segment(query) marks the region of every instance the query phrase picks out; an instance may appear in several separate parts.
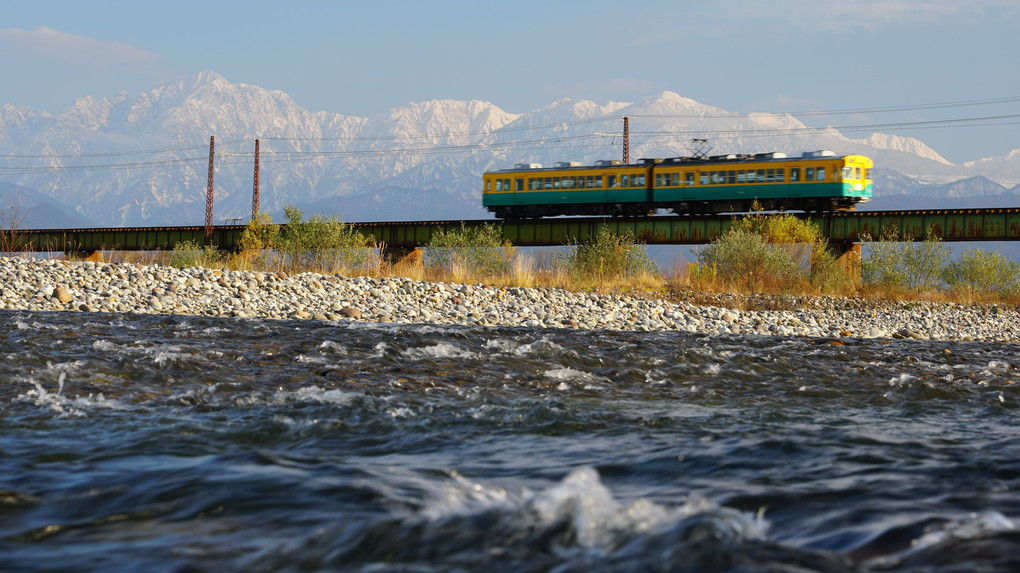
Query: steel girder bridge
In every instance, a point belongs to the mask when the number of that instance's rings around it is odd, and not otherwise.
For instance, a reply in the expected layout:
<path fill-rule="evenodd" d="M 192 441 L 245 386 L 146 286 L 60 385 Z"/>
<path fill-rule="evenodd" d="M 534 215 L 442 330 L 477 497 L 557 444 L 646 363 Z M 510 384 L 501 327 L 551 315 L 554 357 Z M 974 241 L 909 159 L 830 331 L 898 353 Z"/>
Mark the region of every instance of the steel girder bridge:
<path fill-rule="evenodd" d="M 741 215 L 697 215 L 693 216 L 660 216 L 637 218 L 570 217 L 501 221 L 491 219 L 475 220 L 383 222 L 358 222 L 348 223 L 364 235 L 371 237 L 393 255 L 426 245 L 437 232 L 488 225 L 500 225 L 504 239 L 517 246 L 558 246 L 592 240 L 604 228 L 619 235 L 630 234 L 640 243 L 651 245 L 687 245 L 706 244 L 720 237 Z M 986 209 L 867 211 L 809 214 L 790 213 L 817 224 L 838 256 L 854 251 L 855 245 L 869 237 L 878 239 L 888 230 L 895 230 L 900 236 L 918 240 L 937 237 L 944 241 L 1020 241 L 1020 208 Z M 179 242 L 190 241 L 195 244 L 214 245 L 221 250 L 238 250 L 245 225 L 206 226 L 68 229 L 20 230 L 15 232 L 24 251 L 45 252 L 90 253 L 101 251 L 148 251 L 173 249 Z"/>

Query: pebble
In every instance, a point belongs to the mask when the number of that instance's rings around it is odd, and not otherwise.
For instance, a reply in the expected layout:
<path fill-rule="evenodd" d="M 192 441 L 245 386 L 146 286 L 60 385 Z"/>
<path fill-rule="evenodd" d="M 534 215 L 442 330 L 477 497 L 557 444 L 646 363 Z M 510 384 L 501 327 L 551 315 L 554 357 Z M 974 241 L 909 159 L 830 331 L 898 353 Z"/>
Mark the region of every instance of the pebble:
<path fill-rule="evenodd" d="M 541 288 L 501 287 L 415 281 L 405 278 L 340 277 L 310 273 L 297 274 L 59 260 L 0 257 L 0 309 L 16 310 L 145 313 L 248 318 L 480 325 L 527 327 L 689 332 L 716 335 L 794 336 L 831 339 L 862 338 L 1020 342 L 1020 312 L 1011 306 L 895 301 L 879 301 L 834 297 L 805 297 L 792 301 L 787 298 L 753 294 L 753 305 L 767 310 L 743 310 L 735 307 L 750 301 L 729 295 L 707 295 L 713 303 L 675 302 L 647 297 Z"/>

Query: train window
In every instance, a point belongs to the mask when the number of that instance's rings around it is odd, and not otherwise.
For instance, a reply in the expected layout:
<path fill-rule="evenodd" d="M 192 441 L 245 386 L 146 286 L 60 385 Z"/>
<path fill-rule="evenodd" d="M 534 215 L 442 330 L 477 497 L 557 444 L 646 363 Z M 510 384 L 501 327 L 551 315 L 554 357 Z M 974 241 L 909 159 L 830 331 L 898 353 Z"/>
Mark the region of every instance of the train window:
<path fill-rule="evenodd" d="M 814 171 L 816 170 L 812 167 L 808 167 L 806 168 L 805 169 L 805 181 L 809 182 L 814 180 L 815 176 Z"/>
<path fill-rule="evenodd" d="M 663 181 L 663 174 L 657 173 L 655 175 L 655 181 L 654 185 L 656 188 L 664 186 Z"/>
<path fill-rule="evenodd" d="M 855 167 L 854 172 L 854 178 L 856 179 L 860 179 L 861 177 L 861 171 L 860 167 Z"/>
<path fill-rule="evenodd" d="M 617 180 L 616 182 L 617 177 L 614 175 L 609 175 L 607 180 L 607 184 L 609 188 L 616 188 L 617 186 Z"/>
<path fill-rule="evenodd" d="M 775 182 L 775 170 L 773 169 L 767 169 L 766 172 L 766 181 L 767 183 L 771 183 Z"/>
<path fill-rule="evenodd" d="M 745 175 L 745 171 L 741 170 L 737 170 L 737 175 L 736 182 L 742 184 L 746 182 Z"/>
<path fill-rule="evenodd" d="M 687 186 L 693 186 L 695 183 L 695 173 L 693 172 L 687 172 L 685 175 L 685 181 Z"/>
<path fill-rule="evenodd" d="M 826 179 L 826 168 L 824 167 L 819 167 L 817 170 L 817 181 L 825 181 Z"/>
<path fill-rule="evenodd" d="M 871 178 L 871 168 L 865 168 L 865 172 L 864 179 L 866 180 L 870 180 Z"/>
<path fill-rule="evenodd" d="M 790 182 L 800 182 L 800 168 L 790 168 Z"/>
<path fill-rule="evenodd" d="M 645 186 L 645 180 L 646 178 L 644 174 L 639 174 L 632 177 L 632 186 L 637 187 L 641 187 Z"/>
<path fill-rule="evenodd" d="M 732 184 L 736 183 L 736 172 L 735 170 L 731 170 L 729 171 L 728 172 L 728 181 L 731 185 Z"/>
<path fill-rule="evenodd" d="M 630 180 L 630 176 L 627 174 L 623 174 L 620 176 L 621 186 L 624 187 L 629 187 Z"/>
<path fill-rule="evenodd" d="M 776 169 L 776 182 L 781 183 L 785 182 L 785 170 L 783 169 Z"/>
<path fill-rule="evenodd" d="M 843 180 L 853 179 L 853 167 L 849 166 L 843 166 L 841 176 Z"/>
<path fill-rule="evenodd" d="M 706 172 L 699 172 L 699 181 L 701 185 L 708 185 L 709 181 L 709 174 Z"/>
<path fill-rule="evenodd" d="M 762 183 L 766 182 L 766 172 L 764 169 L 760 169 L 758 170 L 757 171 L 757 182 Z"/>
<path fill-rule="evenodd" d="M 515 191 L 523 191 L 524 189 L 524 179 L 520 178 L 516 178 L 518 179 L 515 179 Z"/>

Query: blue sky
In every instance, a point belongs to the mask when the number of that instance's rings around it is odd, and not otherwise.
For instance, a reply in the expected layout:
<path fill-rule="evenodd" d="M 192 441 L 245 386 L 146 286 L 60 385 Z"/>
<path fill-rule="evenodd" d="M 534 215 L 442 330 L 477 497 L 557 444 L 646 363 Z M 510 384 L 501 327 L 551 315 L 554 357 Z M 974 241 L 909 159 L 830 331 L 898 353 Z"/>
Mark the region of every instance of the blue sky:
<path fill-rule="evenodd" d="M 564 97 L 631 102 L 666 90 L 737 113 L 868 110 L 861 114 L 802 117 L 808 124 L 857 125 L 1020 115 L 1020 3 L 1015 0 L 820 0 L 612 1 L 520 0 L 514 3 L 443 0 L 350 2 L 336 1 L 77 1 L 34 0 L 30 2 L 3 1 L 0 10 L 0 102 L 58 113 L 80 96 L 109 97 L 125 89 L 132 96 L 162 81 L 211 69 L 233 82 L 286 91 L 304 108 L 368 117 L 402 104 L 433 99 L 485 100 L 513 113 L 527 112 Z M 1020 118 L 1001 118 L 921 129 L 888 127 L 879 131 L 918 137 L 955 163 L 1020 149 Z M 974 102 L 996 99 L 1004 102 L 902 109 L 930 104 Z"/>

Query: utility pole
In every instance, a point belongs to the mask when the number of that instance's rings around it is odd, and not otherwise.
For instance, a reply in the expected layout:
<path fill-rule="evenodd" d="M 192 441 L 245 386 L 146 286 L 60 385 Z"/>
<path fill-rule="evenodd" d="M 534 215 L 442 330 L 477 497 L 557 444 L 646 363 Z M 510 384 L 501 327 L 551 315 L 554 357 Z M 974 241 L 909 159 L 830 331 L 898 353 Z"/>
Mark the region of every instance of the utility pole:
<path fill-rule="evenodd" d="M 214 166 L 214 136 L 210 136 L 209 164 L 208 171 L 207 199 L 206 206 L 205 235 L 207 242 L 210 238 L 212 233 L 213 207 L 213 188 Z"/>
<path fill-rule="evenodd" d="M 259 181 L 260 169 L 259 165 L 260 149 L 260 143 L 259 139 L 255 139 L 254 173 L 253 182 L 252 211 L 252 220 L 258 222 L 259 216 Z"/>
<path fill-rule="evenodd" d="M 624 125 L 623 130 L 623 155 L 622 160 L 624 165 L 629 165 L 629 117 L 625 116 L 623 118 Z"/>

